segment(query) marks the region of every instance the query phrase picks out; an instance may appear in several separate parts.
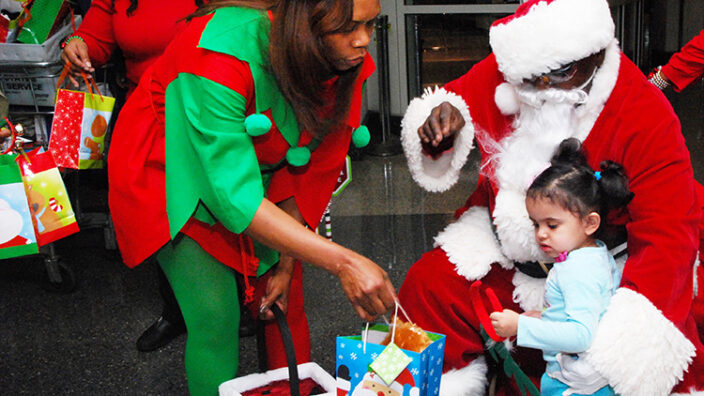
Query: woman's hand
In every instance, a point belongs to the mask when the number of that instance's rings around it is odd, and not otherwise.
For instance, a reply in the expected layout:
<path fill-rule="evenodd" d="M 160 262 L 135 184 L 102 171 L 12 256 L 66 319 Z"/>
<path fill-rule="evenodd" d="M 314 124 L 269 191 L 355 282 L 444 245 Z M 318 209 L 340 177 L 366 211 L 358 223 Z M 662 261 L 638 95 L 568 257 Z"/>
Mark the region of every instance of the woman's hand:
<path fill-rule="evenodd" d="M 261 243 L 282 253 L 335 274 L 340 280 L 344 292 L 358 314 L 363 319 L 369 321 L 386 312 L 395 306 L 395 292 L 387 273 L 369 259 L 351 250 L 334 243 L 306 228 L 301 224 L 302 218 L 292 198 L 277 205 L 264 198 L 245 233 Z"/>
<path fill-rule="evenodd" d="M 464 127 L 465 123 L 463 116 L 458 109 L 448 102 L 444 102 L 434 108 L 424 123 L 418 130 L 418 135 L 421 141 L 425 146 L 438 147 L 445 141 L 445 143 L 451 143 L 454 139 L 455 134 Z M 449 146 L 449 144 L 443 144 L 443 146 Z"/>
<path fill-rule="evenodd" d="M 75 87 L 79 86 L 77 78 L 81 76 L 81 72 L 86 73 L 90 78 L 90 74 L 95 70 L 91 64 L 88 52 L 88 47 L 83 40 L 75 38 L 68 41 L 65 46 L 61 55 L 61 58 L 64 64 L 70 64 L 70 70 L 69 79 Z"/>
<path fill-rule="evenodd" d="M 516 335 L 517 331 L 519 314 L 514 311 L 508 309 L 504 309 L 503 312 L 494 312 L 490 314 L 490 318 L 493 326 L 497 334 L 502 337 L 511 337 Z"/>
<path fill-rule="evenodd" d="M 359 316 L 366 321 L 372 321 L 379 315 L 386 313 L 395 306 L 395 291 L 386 272 L 366 257 L 354 253 L 351 260 L 339 266 L 337 274 L 340 280 L 343 290 Z"/>
<path fill-rule="evenodd" d="M 272 274 L 268 281 L 266 289 L 266 294 L 262 299 L 259 311 L 259 317 L 263 320 L 270 320 L 274 319 L 274 315 L 270 308 L 275 302 L 285 314 L 287 311 L 288 299 L 290 287 L 295 261 L 293 257 L 287 256 L 282 254 L 279 262 L 272 270 Z"/>

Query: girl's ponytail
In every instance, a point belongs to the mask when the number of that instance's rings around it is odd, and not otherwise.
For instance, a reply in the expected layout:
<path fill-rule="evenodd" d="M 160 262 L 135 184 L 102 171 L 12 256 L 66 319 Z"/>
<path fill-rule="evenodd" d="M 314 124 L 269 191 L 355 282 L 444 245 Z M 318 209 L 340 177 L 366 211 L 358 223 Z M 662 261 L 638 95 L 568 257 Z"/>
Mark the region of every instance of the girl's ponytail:
<path fill-rule="evenodd" d="M 600 168 L 600 177 L 597 177 L 597 182 L 601 191 L 601 204 L 603 213 L 608 213 L 610 210 L 624 207 L 633 199 L 634 195 L 629 189 L 628 179 L 625 174 L 623 166 L 615 162 L 609 160 L 601 161 Z"/>

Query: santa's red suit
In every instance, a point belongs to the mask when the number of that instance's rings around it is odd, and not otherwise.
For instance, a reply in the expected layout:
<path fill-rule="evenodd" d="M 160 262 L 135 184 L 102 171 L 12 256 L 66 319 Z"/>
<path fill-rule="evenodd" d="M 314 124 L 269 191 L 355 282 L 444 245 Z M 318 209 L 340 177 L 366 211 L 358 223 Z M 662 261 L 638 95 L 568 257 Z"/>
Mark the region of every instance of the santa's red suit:
<path fill-rule="evenodd" d="M 519 272 L 515 263 L 546 260 L 534 239 L 533 226 L 524 208 L 525 190 L 532 180 L 544 168 L 563 137 L 549 141 L 548 134 L 520 134 L 519 109 L 513 90 L 525 79 L 542 74 L 605 49 L 604 61 L 594 74 L 586 102 L 576 107 L 570 136 L 581 140 L 589 163 L 596 171 L 604 159 L 623 164 L 634 196 L 625 213 L 608 216 L 613 228 L 627 230 L 627 252 L 621 286 L 613 298 L 585 359 L 607 379 L 618 395 L 645 395 L 695 394 L 704 391 L 704 348 L 697 335 L 696 324 L 690 312 L 701 215 L 689 156 L 677 118 L 667 100 L 620 51 L 613 35 L 613 25 L 606 0 L 532 0 L 520 6 L 515 15 L 495 23 L 489 32 L 493 53 L 460 78 L 411 102 L 402 123 L 402 141 L 413 179 L 429 191 L 444 191 L 455 183 L 475 140 L 482 155 L 482 171 L 475 191 L 457 214 L 459 218 L 436 237 L 435 247 L 412 266 L 398 294 L 402 304 L 422 328 L 447 335 L 441 395 L 483 395 L 487 389 L 489 365 L 479 333 L 479 322 L 469 300 L 469 285 L 477 278 L 495 291 L 506 309 L 541 310 L 544 280 Z M 452 149 L 435 158 L 425 155 L 416 131 L 435 107 L 446 100 L 461 111 L 466 123 L 456 137 Z M 539 352 L 514 348 L 515 359 L 528 375 L 538 379 L 544 369 Z M 496 394 L 519 395 L 511 379 L 499 376 Z M 495 161 L 498 150 L 510 153 Z"/>

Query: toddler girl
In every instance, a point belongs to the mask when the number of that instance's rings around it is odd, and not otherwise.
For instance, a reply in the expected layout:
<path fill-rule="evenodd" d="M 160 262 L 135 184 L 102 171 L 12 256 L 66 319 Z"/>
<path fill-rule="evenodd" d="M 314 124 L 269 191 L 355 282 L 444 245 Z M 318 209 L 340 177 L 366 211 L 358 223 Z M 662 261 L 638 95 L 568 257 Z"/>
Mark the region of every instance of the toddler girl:
<path fill-rule="evenodd" d="M 628 181 L 621 166 L 611 161 L 601 162 L 600 171 L 595 172 L 589 167 L 576 139 L 565 139 L 551 161 L 551 166 L 536 178 L 526 193 L 526 208 L 535 228 L 535 238 L 541 249 L 556 261 L 547 278 L 542 313 L 525 313 L 520 315 L 512 310 L 491 313 L 490 317 L 497 334 L 504 337 L 517 336 L 516 343 L 520 346 L 541 349 L 547 364 L 546 371 L 541 380 L 541 395 L 615 395 L 607 382 L 578 354 L 589 348 L 601 317 L 620 282 L 620 274 L 605 244 L 595 237 L 604 216 L 612 209 L 625 206 L 633 197 L 628 188 Z"/>

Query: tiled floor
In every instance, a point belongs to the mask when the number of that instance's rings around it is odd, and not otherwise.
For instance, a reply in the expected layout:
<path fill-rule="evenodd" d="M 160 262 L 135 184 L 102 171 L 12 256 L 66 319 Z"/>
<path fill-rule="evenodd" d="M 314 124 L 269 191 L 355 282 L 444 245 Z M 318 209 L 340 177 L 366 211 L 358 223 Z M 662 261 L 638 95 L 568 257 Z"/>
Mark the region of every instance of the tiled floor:
<path fill-rule="evenodd" d="M 56 243 L 56 249 L 73 271 L 79 285 L 70 295 L 46 292 L 41 286 L 46 274 L 40 256 L 0 261 L 0 395 L 180 395 L 186 393 L 182 362 L 184 336 L 158 352 L 138 353 L 134 345 L 140 333 L 160 313 L 160 303 L 155 285 L 154 267 L 144 266 L 131 270 L 121 264 L 117 252 L 105 250 L 102 232 L 96 229 L 85 229 L 78 234 Z M 432 245 L 432 238 L 450 220 L 452 211 L 463 203 L 475 181 L 476 173 L 467 167 L 458 186 L 444 194 L 425 193 L 410 180 L 403 156 L 383 157 L 366 156 L 361 160 L 353 162 L 353 183 L 331 204 L 333 239 L 368 256 L 388 271 L 395 286 L 400 286 L 407 268 Z M 335 336 L 359 333 L 361 325 L 343 295 L 336 278 L 306 265 L 305 276 L 307 308 L 313 341 L 313 359 L 331 373 L 334 368 Z M 692 154 L 696 179 L 704 181 L 704 139 L 702 128 L 702 87 L 698 85 L 680 94 L 668 94 L 682 120 L 684 133 Z M 86 210 L 102 210 L 99 198 L 105 195 L 102 174 L 85 173 L 80 196 Z M 250 338 L 242 342 L 241 374 L 257 371 L 254 339 Z"/>

